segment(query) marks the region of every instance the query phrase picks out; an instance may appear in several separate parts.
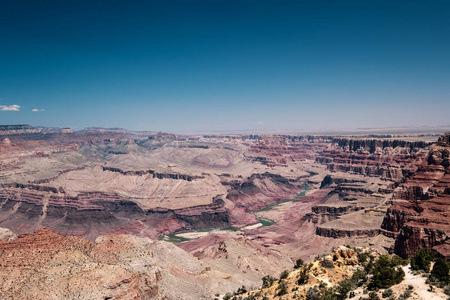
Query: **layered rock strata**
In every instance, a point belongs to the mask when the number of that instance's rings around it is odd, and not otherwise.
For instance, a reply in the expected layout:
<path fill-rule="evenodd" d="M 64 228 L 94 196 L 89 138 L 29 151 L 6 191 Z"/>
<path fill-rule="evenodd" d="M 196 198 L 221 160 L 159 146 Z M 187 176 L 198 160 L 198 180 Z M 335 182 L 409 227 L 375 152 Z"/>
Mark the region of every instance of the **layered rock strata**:
<path fill-rule="evenodd" d="M 450 185 L 450 170 L 448 161 L 450 146 L 450 133 L 446 133 L 438 141 L 436 145 L 432 147 L 425 163 L 401 185 L 394 191 L 394 205 L 388 210 L 383 222 L 382 227 L 384 234 L 395 237 L 394 252 L 404 257 L 408 257 L 420 248 L 425 247 L 434 250 L 444 257 L 450 258 L 449 244 L 450 226 L 450 197 L 448 192 Z"/>

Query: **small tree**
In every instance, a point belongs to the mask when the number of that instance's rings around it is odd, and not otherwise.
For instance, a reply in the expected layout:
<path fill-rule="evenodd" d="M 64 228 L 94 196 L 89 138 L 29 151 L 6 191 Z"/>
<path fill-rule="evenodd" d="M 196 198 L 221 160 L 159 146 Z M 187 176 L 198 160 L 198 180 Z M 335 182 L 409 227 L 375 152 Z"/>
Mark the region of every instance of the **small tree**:
<path fill-rule="evenodd" d="M 393 267 L 394 266 L 396 266 L 403 265 L 403 266 L 408 264 L 408 260 L 404 259 L 403 259 L 399 256 L 398 255 L 394 255 L 392 258 Z"/>
<path fill-rule="evenodd" d="M 380 255 L 379 259 L 375 263 L 372 271 L 373 275 L 369 284 L 368 287 L 371 290 L 382 288 L 388 288 L 393 285 L 400 283 L 403 279 L 405 275 L 403 269 L 399 268 L 394 268 L 392 260 L 386 255 Z"/>
<path fill-rule="evenodd" d="M 297 280 L 297 284 L 300 285 L 306 284 L 307 283 L 309 279 L 309 275 L 307 274 L 307 270 L 308 269 L 304 268 L 300 271 L 299 275 L 299 279 Z"/>
<path fill-rule="evenodd" d="M 390 289 L 386 289 L 382 294 L 383 299 L 384 298 L 388 298 L 393 295 L 393 293 L 392 289 L 388 288 Z"/>
<path fill-rule="evenodd" d="M 223 298 L 223 300 L 229 300 L 234 296 L 230 293 L 226 293 Z"/>
<path fill-rule="evenodd" d="M 279 296 L 280 296 L 284 295 L 288 293 L 287 286 L 286 282 L 284 281 L 280 283 L 277 289 L 279 290 L 277 294 Z"/>
<path fill-rule="evenodd" d="M 301 259 L 297 259 L 295 264 L 294 267 L 296 269 L 300 268 L 301 267 L 304 265 L 304 261 Z"/>
<path fill-rule="evenodd" d="M 450 281 L 450 274 L 449 276 L 450 268 L 450 264 L 446 260 L 438 258 L 435 263 L 431 272 L 431 275 L 435 277 L 438 281 L 448 284 Z"/>
<path fill-rule="evenodd" d="M 319 289 L 318 290 L 317 286 L 314 286 L 309 289 L 306 294 L 306 299 L 309 300 L 319 300 L 321 295 Z"/>
<path fill-rule="evenodd" d="M 282 279 L 286 279 L 288 277 L 289 273 L 289 272 L 288 270 L 284 270 L 280 275 L 280 282 Z"/>
<path fill-rule="evenodd" d="M 246 287 L 244 285 L 243 284 L 242 287 L 238 288 L 237 292 L 235 293 L 238 295 L 246 293 L 247 291 Z"/>
<path fill-rule="evenodd" d="M 434 259 L 434 254 L 429 249 L 423 248 L 417 251 L 411 258 L 411 268 L 414 270 L 423 270 L 427 272 L 431 271 L 430 270 L 430 267 L 431 261 L 435 260 Z"/>
<path fill-rule="evenodd" d="M 267 275 L 262 278 L 263 283 L 263 287 L 266 288 L 272 285 L 276 280 L 277 279 L 269 275 Z"/>
<path fill-rule="evenodd" d="M 329 260 L 330 259 L 323 258 L 320 262 L 321 265 L 326 268 L 333 268 L 334 266 L 334 265 L 333 261 Z"/>

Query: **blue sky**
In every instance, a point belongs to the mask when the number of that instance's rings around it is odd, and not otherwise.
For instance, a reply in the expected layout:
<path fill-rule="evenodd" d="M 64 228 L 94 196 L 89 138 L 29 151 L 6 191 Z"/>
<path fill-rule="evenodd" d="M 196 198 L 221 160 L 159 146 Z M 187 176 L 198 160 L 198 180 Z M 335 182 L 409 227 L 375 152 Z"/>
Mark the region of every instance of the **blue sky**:
<path fill-rule="evenodd" d="M 79 129 L 89 126 L 122 127 L 138 130 L 159 130 L 171 132 L 196 132 L 254 130 L 286 130 L 297 131 L 320 130 L 345 130 L 366 127 L 433 126 L 450 124 L 450 1 L 269 1 L 261 0 L 193 1 L 189 0 L 139 1 L 53 0 L 29 1 L 0 1 L 0 124 L 24 123 L 39 126 L 68 126 Z"/>

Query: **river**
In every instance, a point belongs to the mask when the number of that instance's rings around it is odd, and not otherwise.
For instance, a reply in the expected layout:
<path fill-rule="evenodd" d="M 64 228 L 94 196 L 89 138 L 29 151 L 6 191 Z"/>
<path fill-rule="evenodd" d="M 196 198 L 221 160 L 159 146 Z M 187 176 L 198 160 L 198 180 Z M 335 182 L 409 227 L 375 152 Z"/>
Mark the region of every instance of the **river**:
<path fill-rule="evenodd" d="M 201 237 L 205 235 L 209 232 L 216 231 L 240 231 L 250 226 L 245 226 L 241 227 L 236 227 L 216 228 L 212 228 L 179 232 L 168 234 L 161 237 L 157 239 L 171 242 L 176 243 L 187 241 Z M 256 211 L 251 212 L 261 224 L 259 227 L 268 226 L 275 224 L 273 220 L 258 215 L 258 213 L 267 211 L 271 210 L 276 207 L 285 203 L 293 201 L 305 195 L 309 188 L 304 181 L 303 185 L 303 189 L 298 195 L 293 198 L 284 200 L 280 202 L 273 204 L 267 206 L 263 208 Z"/>

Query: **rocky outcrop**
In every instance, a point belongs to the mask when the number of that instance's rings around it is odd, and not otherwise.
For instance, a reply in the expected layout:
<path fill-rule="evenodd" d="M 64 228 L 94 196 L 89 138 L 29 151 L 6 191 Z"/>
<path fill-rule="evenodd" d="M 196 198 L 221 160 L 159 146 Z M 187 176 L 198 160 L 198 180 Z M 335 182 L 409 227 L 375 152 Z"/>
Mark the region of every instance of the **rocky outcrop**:
<path fill-rule="evenodd" d="M 358 264 L 358 260 L 356 252 L 352 249 L 349 248 L 345 246 L 339 246 L 333 250 L 333 252 L 331 255 L 334 262 L 341 266 L 344 265 L 356 265 Z"/>
<path fill-rule="evenodd" d="M 5 228 L 0 228 L 0 241 L 11 241 L 17 238 L 17 235 L 10 230 Z"/>

